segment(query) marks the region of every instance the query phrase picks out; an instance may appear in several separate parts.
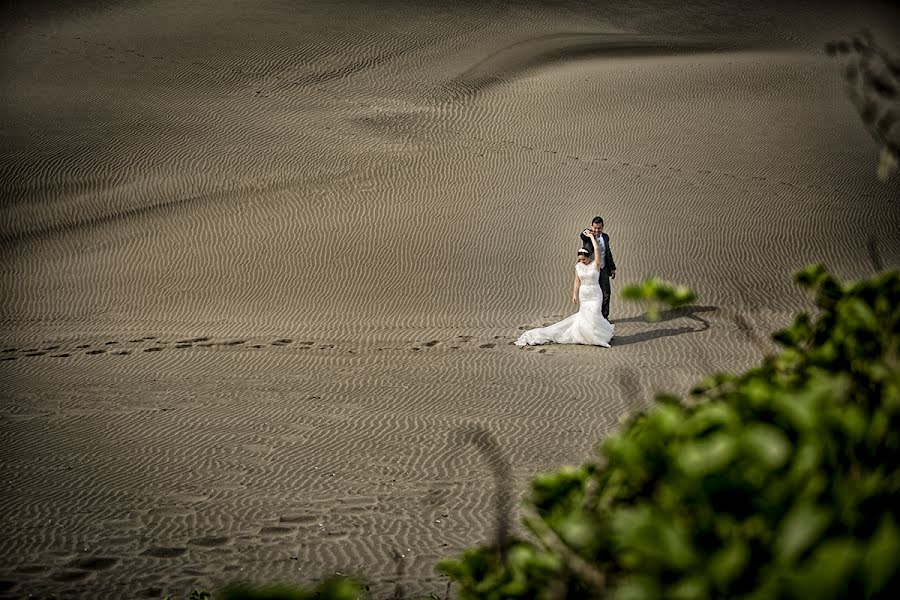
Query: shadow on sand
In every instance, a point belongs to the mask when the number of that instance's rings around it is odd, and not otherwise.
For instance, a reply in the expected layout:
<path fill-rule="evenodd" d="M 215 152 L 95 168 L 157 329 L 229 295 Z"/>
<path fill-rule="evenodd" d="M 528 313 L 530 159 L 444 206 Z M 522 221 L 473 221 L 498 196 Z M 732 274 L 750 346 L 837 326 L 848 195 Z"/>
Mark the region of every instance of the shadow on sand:
<path fill-rule="evenodd" d="M 655 323 L 660 324 L 680 318 L 696 321 L 699 325 L 695 327 L 681 327 L 657 329 L 631 335 L 616 336 L 610 341 L 611 346 L 619 346 L 648 341 L 659 338 L 698 332 L 708 330 L 711 323 L 699 315 L 719 309 L 714 306 L 698 306 L 692 305 L 661 312 L 658 319 Z M 652 323 L 647 319 L 646 314 L 615 320 L 615 324 L 634 322 Z"/>

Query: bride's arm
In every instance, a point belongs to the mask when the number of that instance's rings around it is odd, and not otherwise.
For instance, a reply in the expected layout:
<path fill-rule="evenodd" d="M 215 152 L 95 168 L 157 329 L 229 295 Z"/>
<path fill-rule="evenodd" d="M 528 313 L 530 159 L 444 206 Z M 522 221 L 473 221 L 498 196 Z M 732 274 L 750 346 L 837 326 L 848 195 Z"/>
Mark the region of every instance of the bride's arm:
<path fill-rule="evenodd" d="M 572 300 L 573 304 L 578 304 L 578 294 L 580 286 L 580 279 L 578 274 L 576 270 L 574 278 Z"/>
<path fill-rule="evenodd" d="M 600 261 L 601 259 L 597 242 L 595 237 L 592 234 L 588 235 L 593 247 L 594 261 L 594 265 L 599 272 L 600 269 Z"/>

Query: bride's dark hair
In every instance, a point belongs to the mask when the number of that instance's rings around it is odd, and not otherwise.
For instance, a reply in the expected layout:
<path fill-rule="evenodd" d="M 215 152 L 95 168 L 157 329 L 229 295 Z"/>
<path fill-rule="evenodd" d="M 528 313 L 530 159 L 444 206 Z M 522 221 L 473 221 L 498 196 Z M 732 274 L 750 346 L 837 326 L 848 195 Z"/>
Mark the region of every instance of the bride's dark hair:
<path fill-rule="evenodd" d="M 580 248 L 579 250 L 578 248 L 577 255 L 580 256 L 590 256 L 590 252 L 584 248 Z"/>

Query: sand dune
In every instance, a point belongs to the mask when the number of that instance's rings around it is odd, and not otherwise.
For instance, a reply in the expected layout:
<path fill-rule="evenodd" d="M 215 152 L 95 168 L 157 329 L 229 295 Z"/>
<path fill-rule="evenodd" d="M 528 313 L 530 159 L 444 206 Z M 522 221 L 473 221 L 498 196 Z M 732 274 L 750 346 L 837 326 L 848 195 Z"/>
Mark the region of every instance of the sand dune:
<path fill-rule="evenodd" d="M 808 262 L 822 262 L 843 278 L 872 274 L 871 246 L 889 268 L 900 264 L 898 183 L 875 178 L 877 151 L 844 93 L 838 67 L 819 51 L 824 41 L 868 24 L 878 31 L 897 17 L 880 6 L 737 6 L 723 2 L 535 3 L 270 2 L 106 2 L 9 9 L 10 35 L 3 41 L 0 149 L 2 300 L 0 307 L 1 525 L 7 533 L 0 568 L 0 596 L 159 597 L 239 580 L 308 582 L 333 572 L 355 573 L 371 582 L 374 596 L 443 594 L 447 583 L 432 570 L 435 561 L 490 536 L 494 482 L 475 446 L 459 442 L 458 430 L 475 425 L 493 432 L 512 463 L 516 495 L 533 472 L 583 460 L 622 417 L 649 404 L 655 390 L 682 392 L 710 370 L 741 371 L 772 347 L 767 336 L 810 303 L 789 277 Z M 656 275 L 694 287 L 699 303 L 648 324 L 638 307 L 612 297 L 613 348 L 555 346 L 520 350 L 511 345 L 522 330 L 567 316 L 577 234 L 596 213 L 605 216 L 619 270 L 613 294 L 625 283 Z"/>

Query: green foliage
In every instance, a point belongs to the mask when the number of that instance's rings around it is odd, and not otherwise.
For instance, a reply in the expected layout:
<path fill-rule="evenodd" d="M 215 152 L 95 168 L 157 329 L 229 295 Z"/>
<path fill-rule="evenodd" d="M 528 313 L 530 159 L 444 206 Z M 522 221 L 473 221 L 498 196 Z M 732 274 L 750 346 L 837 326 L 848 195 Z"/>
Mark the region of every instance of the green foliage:
<path fill-rule="evenodd" d="M 853 285 L 843 285 L 819 265 L 798 272 L 797 282 L 814 293 L 817 314 L 800 314 L 791 326 L 773 336 L 782 348 L 742 375 L 714 374 L 698 384 L 687 399 L 661 395 L 652 409 L 631 419 L 621 431 L 603 441 L 598 462 L 536 476 L 523 506 L 524 522 L 536 541 L 515 540 L 509 548 L 478 547 L 438 566 L 459 584 L 461 598 L 605 597 L 627 599 L 900 597 L 900 589 L 900 308 L 900 274 L 892 271 Z M 655 282 L 642 290 L 643 297 L 662 297 Z"/>
<path fill-rule="evenodd" d="M 321 582 L 314 588 L 309 590 L 287 585 L 270 585 L 261 587 L 248 585 L 232 585 L 223 590 L 220 600 L 356 600 L 363 597 L 363 587 L 358 583 L 345 577 L 334 577 Z"/>
<path fill-rule="evenodd" d="M 276 585 L 256 586 L 245 584 L 232 585 L 224 589 L 221 593 L 216 595 L 216 600 L 357 600 L 364 597 L 362 586 L 351 579 L 344 577 L 334 577 L 322 581 L 315 587 L 311 589 L 305 589 L 289 585 Z M 189 600 L 212 600 L 212 595 L 208 592 L 194 589 L 189 596 Z M 171 596 L 166 595 L 162 600 L 171 600 Z"/>
<path fill-rule="evenodd" d="M 898 157 L 891 150 L 884 146 L 880 152 L 877 173 L 880 180 L 884 180 L 888 179 L 898 166 Z"/>
<path fill-rule="evenodd" d="M 188 600 L 211 600 L 211 595 L 208 591 L 204 591 L 195 589 L 190 593 Z M 167 595 L 163 597 L 163 600 L 172 600 L 171 596 Z"/>
<path fill-rule="evenodd" d="M 671 284 L 657 278 L 649 278 L 639 283 L 624 286 L 620 293 L 623 298 L 644 303 L 646 307 L 647 320 L 652 321 L 658 320 L 660 307 L 664 306 L 671 309 L 682 307 L 692 303 L 696 298 L 694 292 L 685 286 Z"/>
<path fill-rule="evenodd" d="M 844 61 L 843 75 L 848 94 L 873 139 L 882 147 L 878 168 L 878 177 L 884 181 L 896 169 L 900 153 L 900 62 L 876 43 L 869 32 L 865 31 L 849 40 L 839 40 L 828 42 L 825 46 L 826 54 Z"/>
<path fill-rule="evenodd" d="M 467 599 L 531 598 L 553 598 L 551 582 L 558 578 L 563 565 L 559 557 L 526 541 L 515 541 L 506 551 L 506 555 L 502 557 L 499 551 L 492 548 L 476 548 L 467 550 L 461 558 L 445 560 L 439 564 L 438 568 L 461 585 L 460 598 Z"/>

